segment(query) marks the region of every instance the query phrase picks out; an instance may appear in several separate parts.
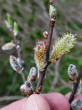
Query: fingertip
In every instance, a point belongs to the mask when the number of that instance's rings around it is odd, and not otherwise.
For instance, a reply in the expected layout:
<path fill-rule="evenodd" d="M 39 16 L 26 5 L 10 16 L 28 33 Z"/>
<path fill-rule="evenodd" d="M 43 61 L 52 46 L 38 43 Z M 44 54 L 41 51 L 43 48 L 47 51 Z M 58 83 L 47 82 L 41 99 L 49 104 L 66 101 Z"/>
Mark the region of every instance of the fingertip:
<path fill-rule="evenodd" d="M 41 96 L 36 94 L 32 95 L 31 95 L 26 102 L 22 110 L 51 110 L 49 105 L 47 101 Z"/>
<path fill-rule="evenodd" d="M 70 106 L 68 101 L 65 97 L 65 96 L 59 93 L 48 93 L 50 94 L 46 94 L 42 96 L 45 97 L 45 98 L 48 102 L 51 108 L 51 110 L 70 110 Z"/>
<path fill-rule="evenodd" d="M 0 109 L 1 110 L 12 110 L 10 109 L 15 110 L 21 110 L 21 109 L 26 101 L 27 99 L 28 98 L 23 98 L 25 99 L 22 99 L 18 101 L 12 103 Z"/>

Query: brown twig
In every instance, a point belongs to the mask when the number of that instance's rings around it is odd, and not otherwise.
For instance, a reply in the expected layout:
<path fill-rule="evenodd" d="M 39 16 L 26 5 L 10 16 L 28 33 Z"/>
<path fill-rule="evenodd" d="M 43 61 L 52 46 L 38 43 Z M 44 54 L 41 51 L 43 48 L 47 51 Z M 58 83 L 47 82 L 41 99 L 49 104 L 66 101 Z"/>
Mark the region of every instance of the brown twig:
<path fill-rule="evenodd" d="M 45 77 L 46 71 L 48 66 L 51 62 L 49 60 L 46 66 L 43 71 L 39 71 L 39 79 L 37 85 L 35 94 L 36 93 L 40 93 L 40 92 L 42 88 L 43 81 Z"/>
<path fill-rule="evenodd" d="M 18 44 L 16 38 L 18 36 L 15 36 L 12 28 L 10 28 L 10 32 L 11 32 L 13 36 L 13 41 L 14 39 L 13 43 L 14 42 L 17 53 L 20 63 L 21 67 L 23 68 L 23 66 L 21 54 L 21 48 Z M 23 69 L 22 72 L 20 73 L 22 77 L 24 83 L 26 81 L 24 71 Z"/>
<path fill-rule="evenodd" d="M 77 82 L 75 83 L 73 83 L 73 87 L 69 100 L 70 105 L 73 100 L 77 90 L 78 86 L 80 82 L 80 80 L 82 76 L 82 68 L 79 75 L 78 74 Z"/>
<path fill-rule="evenodd" d="M 46 40 L 47 47 L 45 48 L 47 49 L 46 54 L 46 61 L 50 60 L 49 59 L 49 55 L 51 43 L 53 31 L 53 26 L 54 28 L 55 21 L 50 20 L 50 24 L 49 28 L 48 37 Z"/>
<path fill-rule="evenodd" d="M 55 20 L 52 20 L 52 18 L 50 18 L 50 22 L 48 34 L 48 38 L 46 40 L 47 47 L 46 48 L 46 62 L 47 64 L 43 71 L 39 71 L 39 78 L 36 89 L 36 93 L 40 93 L 40 90 L 41 92 L 43 82 L 46 72 L 48 66 L 51 62 L 49 60 L 49 56 L 51 44 L 52 37 L 54 24 L 55 24 Z M 50 5 L 54 5 L 54 4 L 53 0 L 50 0 Z M 56 17 L 56 13 L 54 13 L 55 19 Z"/>
<path fill-rule="evenodd" d="M 4 101 L 15 100 L 19 100 L 25 97 L 21 96 L 3 96 L 5 97 L 0 97 L 0 102 Z"/>

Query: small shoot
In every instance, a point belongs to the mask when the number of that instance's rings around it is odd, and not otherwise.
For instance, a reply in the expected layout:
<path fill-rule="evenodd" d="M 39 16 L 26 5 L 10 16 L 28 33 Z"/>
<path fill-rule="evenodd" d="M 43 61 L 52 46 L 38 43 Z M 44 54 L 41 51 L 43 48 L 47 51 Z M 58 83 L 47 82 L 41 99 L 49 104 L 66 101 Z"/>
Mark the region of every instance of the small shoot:
<path fill-rule="evenodd" d="M 14 30 L 14 35 L 17 36 L 18 32 L 18 26 L 17 22 L 14 22 L 14 28 L 13 32 Z"/>
<path fill-rule="evenodd" d="M 10 14 L 7 14 L 7 20 L 5 20 L 5 25 L 6 23 L 7 28 L 11 28 L 12 26 L 12 22 Z"/>
<path fill-rule="evenodd" d="M 2 50 L 6 51 L 4 50 L 10 50 L 14 48 L 15 46 L 15 45 L 12 40 L 11 42 L 9 42 L 5 44 L 2 46 Z"/>

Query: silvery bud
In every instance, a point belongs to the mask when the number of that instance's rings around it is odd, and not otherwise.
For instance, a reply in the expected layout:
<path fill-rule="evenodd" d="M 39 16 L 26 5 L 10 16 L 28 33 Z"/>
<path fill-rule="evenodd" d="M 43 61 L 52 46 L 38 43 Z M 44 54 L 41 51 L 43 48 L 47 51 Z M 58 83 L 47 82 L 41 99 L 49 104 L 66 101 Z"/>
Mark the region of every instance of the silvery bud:
<path fill-rule="evenodd" d="M 71 106 L 72 110 L 82 110 L 82 99 L 78 99 L 74 100 L 71 104 Z"/>
<path fill-rule="evenodd" d="M 34 67 L 33 66 L 30 70 L 29 77 L 28 75 L 27 80 L 31 81 L 35 81 L 36 77 L 36 68 Z"/>
<path fill-rule="evenodd" d="M 26 87 L 24 83 L 23 85 L 21 85 L 20 89 L 21 93 L 23 93 L 24 95 L 25 91 L 25 89 Z"/>
<path fill-rule="evenodd" d="M 26 81 L 23 85 L 21 85 L 20 89 L 21 93 L 28 95 L 32 94 L 32 89 L 33 89 L 32 85 L 30 81 Z"/>
<path fill-rule="evenodd" d="M 29 76 L 35 76 L 36 74 L 36 68 L 34 67 L 33 66 L 30 70 Z"/>
<path fill-rule="evenodd" d="M 68 73 L 70 80 L 74 81 L 75 80 L 76 80 L 78 75 L 77 72 L 76 66 L 72 64 L 70 64 L 68 68 Z"/>
<path fill-rule="evenodd" d="M 48 37 L 48 32 L 46 30 L 43 34 L 44 38 L 47 39 Z"/>
<path fill-rule="evenodd" d="M 15 46 L 12 40 L 11 42 L 9 42 L 5 44 L 2 46 L 2 50 L 10 50 Z"/>
<path fill-rule="evenodd" d="M 11 66 L 16 72 L 21 73 L 23 69 L 19 63 L 18 64 L 17 58 L 12 55 L 10 57 L 10 62 Z"/>

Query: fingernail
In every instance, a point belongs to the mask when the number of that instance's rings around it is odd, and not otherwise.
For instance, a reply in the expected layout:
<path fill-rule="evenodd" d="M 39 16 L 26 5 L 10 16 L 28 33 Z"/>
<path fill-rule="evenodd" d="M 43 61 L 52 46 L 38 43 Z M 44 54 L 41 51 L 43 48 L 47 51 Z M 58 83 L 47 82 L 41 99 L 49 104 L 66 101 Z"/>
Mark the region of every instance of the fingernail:
<path fill-rule="evenodd" d="M 35 95 L 31 95 L 27 100 L 22 110 L 50 110 L 50 106 L 49 105 L 44 98 L 39 95 L 33 94 Z"/>
<path fill-rule="evenodd" d="M 37 104 L 36 103 L 33 95 L 29 97 L 24 105 L 22 110 L 39 110 L 37 108 Z"/>

